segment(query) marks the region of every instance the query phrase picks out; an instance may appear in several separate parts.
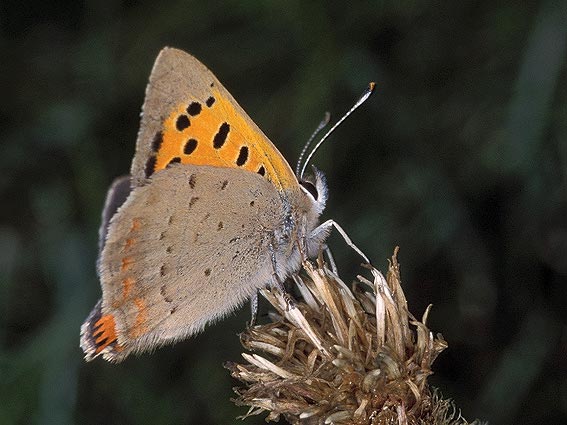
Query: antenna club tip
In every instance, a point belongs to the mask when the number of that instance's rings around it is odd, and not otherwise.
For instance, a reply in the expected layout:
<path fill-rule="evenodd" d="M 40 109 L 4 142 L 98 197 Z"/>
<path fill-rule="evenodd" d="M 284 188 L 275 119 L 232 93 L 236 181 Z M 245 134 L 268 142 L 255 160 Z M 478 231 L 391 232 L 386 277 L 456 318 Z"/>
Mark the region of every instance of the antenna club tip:
<path fill-rule="evenodd" d="M 371 92 L 373 92 L 375 88 L 376 84 L 375 82 L 369 82 L 368 86 L 368 90 Z"/>

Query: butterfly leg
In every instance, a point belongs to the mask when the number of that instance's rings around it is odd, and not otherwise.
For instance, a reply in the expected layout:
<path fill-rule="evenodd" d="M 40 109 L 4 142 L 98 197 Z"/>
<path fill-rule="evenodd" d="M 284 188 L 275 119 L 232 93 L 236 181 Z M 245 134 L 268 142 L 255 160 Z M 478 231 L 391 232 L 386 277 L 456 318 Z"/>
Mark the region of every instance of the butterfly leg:
<path fill-rule="evenodd" d="M 251 314 L 251 319 L 249 323 L 249 327 L 253 327 L 256 323 L 257 316 L 258 312 L 258 291 L 255 291 L 250 300 Z"/>
<path fill-rule="evenodd" d="M 327 256 L 327 258 L 331 267 L 331 269 L 337 276 L 338 274 L 338 270 L 331 251 L 327 244 L 324 246 L 324 250 Z"/>
<path fill-rule="evenodd" d="M 347 234 L 341 226 L 332 219 L 326 221 L 313 230 L 311 234 L 311 238 L 316 239 L 322 234 L 324 235 L 329 233 L 333 226 L 338 231 L 345 241 L 353 250 L 361 256 L 366 263 L 371 264 L 371 262 L 365 254 L 355 245 Z"/>
<path fill-rule="evenodd" d="M 274 249 L 273 244 L 269 243 L 268 247 L 270 254 L 272 265 L 273 272 L 272 273 L 272 279 L 271 286 L 277 288 L 282 294 L 286 302 L 288 309 L 292 308 L 294 307 L 294 303 L 290 295 L 287 291 L 284 284 L 277 273 L 277 263 Z"/>

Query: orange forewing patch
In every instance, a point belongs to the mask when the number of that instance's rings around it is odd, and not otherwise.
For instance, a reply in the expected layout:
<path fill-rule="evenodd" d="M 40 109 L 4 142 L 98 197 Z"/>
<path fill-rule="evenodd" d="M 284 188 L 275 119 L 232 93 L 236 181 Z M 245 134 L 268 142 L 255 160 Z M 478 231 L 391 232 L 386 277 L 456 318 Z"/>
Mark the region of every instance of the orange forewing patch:
<path fill-rule="evenodd" d="M 172 162 L 180 162 L 184 164 L 207 165 L 232 168 L 239 168 L 264 175 L 280 189 L 297 185 L 297 180 L 281 155 L 262 133 L 249 125 L 246 118 L 234 108 L 233 104 L 215 88 L 211 88 L 211 98 L 215 102 L 194 101 L 200 105 L 199 112 L 191 116 L 191 101 L 177 105 L 163 123 L 163 139 L 156 153 L 155 172 L 164 169 Z M 229 128 L 221 147 L 215 147 L 215 135 L 223 140 L 223 124 Z"/>

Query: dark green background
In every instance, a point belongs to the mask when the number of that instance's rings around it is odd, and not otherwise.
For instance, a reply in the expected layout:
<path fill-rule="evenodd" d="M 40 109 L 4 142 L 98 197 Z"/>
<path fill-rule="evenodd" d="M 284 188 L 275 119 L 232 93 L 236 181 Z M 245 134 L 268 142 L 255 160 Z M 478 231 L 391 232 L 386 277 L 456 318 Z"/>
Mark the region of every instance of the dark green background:
<path fill-rule="evenodd" d="M 382 271 L 395 245 L 399 245 L 404 283 L 411 311 L 420 316 L 429 302 L 434 304 L 429 325 L 447 339 L 450 348 L 436 362 L 432 382 L 454 400 L 466 418 L 480 417 L 494 424 L 550 424 L 567 422 L 567 23 L 567 1 L 408 1 L 342 2 L 174 1 L 1 1 L 0 6 L 0 197 L 0 424 L 94 424 L 224 424 L 245 411 L 230 404 L 232 381 L 221 363 L 241 358 L 237 334 L 249 316 L 246 308 L 192 339 L 113 366 L 101 360 L 85 364 L 78 346 L 79 326 L 100 294 L 95 268 L 98 220 L 107 185 L 130 168 L 146 81 L 157 53 L 166 44 L 187 50 L 206 63 L 292 163 L 326 109 L 336 117 L 347 109 L 369 81 L 377 81 L 377 94 L 336 132 L 313 161 L 328 175 L 330 198 L 324 218 L 336 218 Z M 358 260 L 335 235 L 330 239 L 345 281 L 353 279 Z"/>

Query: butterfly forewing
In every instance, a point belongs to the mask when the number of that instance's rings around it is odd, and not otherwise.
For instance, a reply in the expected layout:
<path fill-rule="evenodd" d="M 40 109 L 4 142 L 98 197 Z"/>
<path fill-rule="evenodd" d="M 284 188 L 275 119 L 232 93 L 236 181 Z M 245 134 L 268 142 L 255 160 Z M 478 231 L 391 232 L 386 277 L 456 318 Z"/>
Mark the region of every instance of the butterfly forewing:
<path fill-rule="evenodd" d="M 132 166 L 133 184 L 145 184 L 147 178 L 175 163 L 202 165 L 212 165 L 221 167 L 243 169 L 263 176 L 270 181 L 280 190 L 299 189 L 296 177 L 282 155 L 247 115 L 228 92 L 208 69 L 191 55 L 176 49 L 166 48 L 161 51 L 153 68 L 146 94 L 136 152 Z"/>

